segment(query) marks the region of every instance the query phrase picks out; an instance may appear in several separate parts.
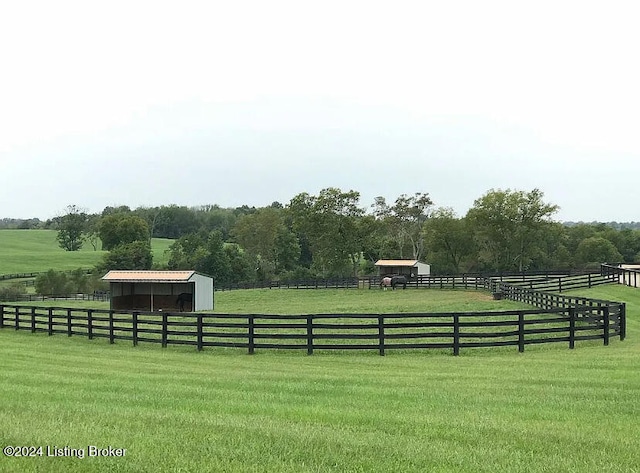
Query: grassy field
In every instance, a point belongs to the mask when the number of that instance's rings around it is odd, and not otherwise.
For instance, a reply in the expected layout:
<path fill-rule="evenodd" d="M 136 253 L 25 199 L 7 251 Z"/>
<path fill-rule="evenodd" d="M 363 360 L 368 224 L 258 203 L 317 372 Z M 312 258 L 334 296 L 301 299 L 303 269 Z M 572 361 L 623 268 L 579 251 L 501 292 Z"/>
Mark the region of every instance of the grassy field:
<path fill-rule="evenodd" d="M 219 291 L 215 292 L 215 313 L 245 314 L 250 313 L 279 314 L 362 313 L 386 313 L 475 311 L 517 309 L 522 308 L 530 310 L 531 306 L 506 300 L 493 300 L 491 294 L 483 291 L 435 290 L 435 289 L 396 291 L 341 289 L 297 290 L 292 289 L 248 289 L 250 290 Z M 22 305 L 108 309 L 110 302 L 47 300 L 30 303 L 25 301 Z"/>
<path fill-rule="evenodd" d="M 90 243 L 85 243 L 82 250 L 74 252 L 65 251 L 59 247 L 56 238 L 58 233 L 53 230 L 0 230 L 0 274 L 13 274 L 18 273 L 41 272 L 51 269 L 62 270 L 72 270 L 78 268 L 91 268 L 101 261 L 106 252 L 102 251 L 94 251 Z M 152 247 L 154 258 L 154 263 L 162 265 L 167 263 L 165 251 L 173 241 L 164 239 L 154 239 L 152 241 Z"/>
<path fill-rule="evenodd" d="M 42 458 L 10 458 L 0 455 L 0 471 L 253 471 L 296 472 L 355 471 L 548 472 L 631 472 L 639 470 L 640 458 L 640 290 L 614 286 L 578 291 L 584 295 L 628 302 L 628 336 L 624 343 L 614 339 L 608 348 L 594 343 L 578 344 L 574 351 L 562 346 L 524 352 L 499 350 L 465 351 L 458 357 L 417 351 L 381 357 L 371 353 L 325 353 L 309 357 L 300 353 L 265 351 L 249 357 L 244 351 L 208 349 L 198 353 L 191 347 L 160 348 L 154 345 L 108 344 L 104 341 L 1 330 L 0 335 L 0 445 L 44 447 Z M 463 305 L 503 304 L 482 294 L 477 301 L 468 301 L 456 291 L 425 292 L 421 302 L 417 291 L 393 292 L 373 291 L 266 291 L 216 293 L 217 311 L 268 311 L 285 301 L 283 312 L 318 312 L 318 304 L 325 304 L 323 311 L 400 307 L 413 312 L 416 306 L 446 310 Z M 46 457 L 47 447 L 73 448 L 88 455 L 89 445 L 127 449 L 125 456 L 108 458 Z"/>

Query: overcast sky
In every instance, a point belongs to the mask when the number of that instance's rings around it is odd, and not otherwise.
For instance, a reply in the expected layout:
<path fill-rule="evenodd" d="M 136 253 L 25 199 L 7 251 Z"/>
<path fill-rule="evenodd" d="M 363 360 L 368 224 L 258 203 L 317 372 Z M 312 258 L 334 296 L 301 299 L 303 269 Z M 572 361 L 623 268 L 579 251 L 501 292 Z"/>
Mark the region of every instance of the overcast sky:
<path fill-rule="evenodd" d="M 98 213 L 107 205 L 149 206 L 218 204 L 224 207 L 269 205 L 273 201 L 287 202 L 301 191 L 314 194 L 327 187 L 359 190 L 364 208 L 379 194 L 391 202 L 402 193 L 427 192 L 438 206 L 452 207 L 463 216 L 476 199 L 492 188 L 543 191 L 548 202 L 561 206 L 557 220 L 640 221 L 640 62 L 638 58 L 640 6 L 632 1 L 388 1 L 178 1 L 20 1 L 0 5 L 0 217 L 45 219 L 62 213 L 70 203 Z"/>

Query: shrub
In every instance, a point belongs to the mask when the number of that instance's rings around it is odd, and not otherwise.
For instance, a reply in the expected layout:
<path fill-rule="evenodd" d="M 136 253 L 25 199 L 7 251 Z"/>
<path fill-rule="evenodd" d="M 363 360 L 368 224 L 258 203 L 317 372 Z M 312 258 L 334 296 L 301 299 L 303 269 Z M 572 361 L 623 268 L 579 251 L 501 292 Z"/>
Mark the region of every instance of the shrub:
<path fill-rule="evenodd" d="M 25 289 L 23 285 L 18 284 L 14 284 L 9 286 L 0 287 L 0 301 L 6 302 L 11 301 L 15 301 L 19 300 L 21 296 L 25 294 Z"/>

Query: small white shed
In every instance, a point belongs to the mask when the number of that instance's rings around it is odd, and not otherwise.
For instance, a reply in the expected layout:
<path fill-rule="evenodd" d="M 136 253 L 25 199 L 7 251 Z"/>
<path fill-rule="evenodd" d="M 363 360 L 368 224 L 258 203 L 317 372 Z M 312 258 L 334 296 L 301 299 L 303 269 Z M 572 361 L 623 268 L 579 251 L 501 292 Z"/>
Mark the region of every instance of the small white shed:
<path fill-rule="evenodd" d="M 410 278 L 421 276 L 430 276 L 430 265 L 425 263 L 420 262 L 417 260 L 400 259 L 396 260 L 381 260 L 376 261 L 375 265 L 378 269 L 378 273 L 380 276 L 396 274 L 399 275 L 404 275 Z"/>
<path fill-rule="evenodd" d="M 102 279 L 110 283 L 111 298 L 110 303 L 111 309 L 118 310 L 173 311 L 183 309 L 187 311 L 195 311 L 214 310 L 214 283 L 213 278 L 193 271 L 149 271 L 127 270 L 111 270 Z M 186 294 L 184 305 L 180 303 L 179 295 Z"/>

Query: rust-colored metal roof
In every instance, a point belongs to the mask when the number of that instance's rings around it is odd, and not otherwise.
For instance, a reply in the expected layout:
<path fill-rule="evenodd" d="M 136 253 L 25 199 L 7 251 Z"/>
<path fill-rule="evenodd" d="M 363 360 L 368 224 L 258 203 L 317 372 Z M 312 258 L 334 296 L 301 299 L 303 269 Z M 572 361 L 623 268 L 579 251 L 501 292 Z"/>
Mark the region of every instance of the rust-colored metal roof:
<path fill-rule="evenodd" d="M 153 271 L 131 270 L 111 270 L 101 279 L 110 282 L 185 282 L 189 282 L 191 278 L 196 272 L 194 271 Z"/>
<path fill-rule="evenodd" d="M 375 266 L 402 266 L 411 267 L 415 266 L 418 262 L 417 260 L 407 260 L 403 259 L 397 260 L 381 260 L 383 259 L 376 261 Z"/>

